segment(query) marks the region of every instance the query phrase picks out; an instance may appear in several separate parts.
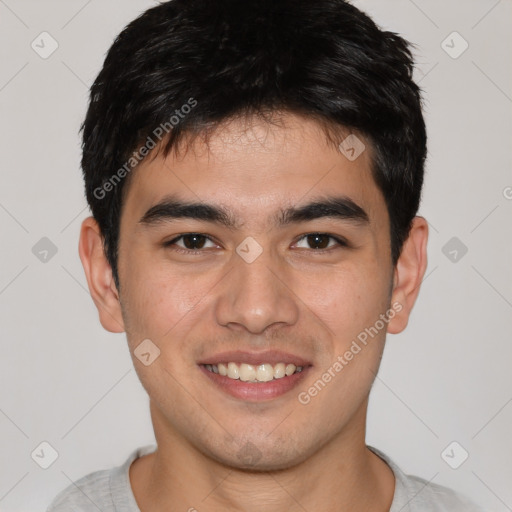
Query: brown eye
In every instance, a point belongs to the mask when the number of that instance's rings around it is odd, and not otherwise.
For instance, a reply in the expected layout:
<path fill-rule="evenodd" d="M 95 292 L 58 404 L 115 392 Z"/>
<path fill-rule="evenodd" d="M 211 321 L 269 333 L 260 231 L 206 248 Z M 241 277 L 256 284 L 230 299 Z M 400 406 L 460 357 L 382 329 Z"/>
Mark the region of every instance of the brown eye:
<path fill-rule="evenodd" d="M 320 249 L 324 249 L 328 247 L 330 238 L 328 235 L 320 234 L 312 234 L 307 236 L 307 242 L 313 247 L 311 248 Z"/>
<path fill-rule="evenodd" d="M 182 236 L 184 247 L 190 250 L 202 249 L 204 245 L 207 238 L 203 235 L 197 234 L 186 235 Z"/>
<path fill-rule="evenodd" d="M 205 249 L 205 244 L 209 241 L 211 242 L 213 247 L 215 245 L 208 236 L 198 233 L 188 233 L 179 236 L 170 241 L 164 243 L 164 247 L 171 247 L 175 250 L 179 252 L 200 252 L 204 247 Z"/>
<path fill-rule="evenodd" d="M 310 249 L 314 251 L 317 250 L 321 251 L 322 250 L 335 248 L 337 246 L 346 246 L 347 244 L 342 240 L 337 237 L 328 234 L 322 233 L 312 233 L 303 236 L 299 241 L 306 241 L 307 247 L 302 248 Z M 331 241 L 334 241 L 334 244 L 329 245 Z"/>

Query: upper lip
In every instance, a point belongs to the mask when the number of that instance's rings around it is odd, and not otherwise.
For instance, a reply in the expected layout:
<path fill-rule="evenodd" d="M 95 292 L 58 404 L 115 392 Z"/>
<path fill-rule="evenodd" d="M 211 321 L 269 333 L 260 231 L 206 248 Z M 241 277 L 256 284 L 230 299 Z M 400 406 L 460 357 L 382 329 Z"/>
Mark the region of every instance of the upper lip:
<path fill-rule="evenodd" d="M 266 363 L 274 365 L 278 363 L 294 364 L 296 366 L 308 366 L 312 364 L 300 356 L 285 352 L 276 350 L 274 350 L 259 352 L 238 351 L 229 351 L 220 353 L 207 357 L 197 363 L 203 365 L 208 364 L 213 365 L 217 365 L 220 363 L 225 363 L 234 362 L 238 364 L 245 363 L 253 365 L 258 365 Z"/>

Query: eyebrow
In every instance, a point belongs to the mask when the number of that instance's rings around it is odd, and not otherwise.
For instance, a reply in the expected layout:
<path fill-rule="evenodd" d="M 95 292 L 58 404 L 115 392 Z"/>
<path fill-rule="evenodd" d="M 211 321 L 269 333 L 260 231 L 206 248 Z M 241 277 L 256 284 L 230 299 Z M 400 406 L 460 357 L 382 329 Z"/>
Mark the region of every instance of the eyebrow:
<path fill-rule="evenodd" d="M 307 204 L 282 209 L 271 219 L 277 226 L 282 227 L 290 224 L 310 221 L 322 218 L 331 218 L 362 226 L 370 224 L 368 213 L 360 206 L 347 196 L 329 196 L 324 198 L 319 198 Z M 157 204 L 149 208 L 140 219 L 138 223 L 148 226 L 172 221 L 176 219 L 189 219 L 210 222 L 220 224 L 232 230 L 238 229 L 242 226 L 231 213 L 221 206 L 200 202 L 191 202 L 182 200 L 174 196 L 168 196 Z"/>

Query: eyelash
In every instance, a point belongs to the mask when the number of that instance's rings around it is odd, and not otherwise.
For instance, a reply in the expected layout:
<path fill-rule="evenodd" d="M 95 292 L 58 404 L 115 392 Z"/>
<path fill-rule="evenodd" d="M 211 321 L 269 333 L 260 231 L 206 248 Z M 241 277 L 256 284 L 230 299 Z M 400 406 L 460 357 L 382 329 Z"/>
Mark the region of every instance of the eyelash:
<path fill-rule="evenodd" d="M 212 242 L 216 243 L 212 238 L 207 235 L 200 233 L 185 233 L 176 237 L 169 241 L 163 243 L 163 248 L 171 248 L 172 250 L 182 254 L 186 254 L 197 255 L 206 251 L 203 249 L 198 249 L 194 250 L 190 249 L 185 249 L 178 247 L 172 247 L 176 242 L 185 237 L 190 236 L 201 236 Z M 312 235 L 326 236 L 335 241 L 339 246 L 331 247 L 324 249 L 305 249 L 311 252 L 318 253 L 324 253 L 329 252 L 340 247 L 349 247 L 349 244 L 341 238 L 328 233 L 312 232 L 304 235 L 299 238 L 296 243 Z"/>

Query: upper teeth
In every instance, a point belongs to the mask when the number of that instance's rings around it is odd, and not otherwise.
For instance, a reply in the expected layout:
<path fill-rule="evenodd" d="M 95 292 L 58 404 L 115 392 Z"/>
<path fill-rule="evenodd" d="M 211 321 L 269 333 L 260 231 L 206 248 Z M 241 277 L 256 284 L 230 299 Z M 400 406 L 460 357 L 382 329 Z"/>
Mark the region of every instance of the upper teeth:
<path fill-rule="evenodd" d="M 235 380 L 239 379 L 243 381 L 254 382 L 267 382 L 276 379 L 282 378 L 302 371 L 304 367 L 292 364 L 278 363 L 273 366 L 267 363 L 258 365 L 254 365 L 243 363 L 239 364 L 232 362 L 224 364 L 220 363 L 217 365 L 205 364 L 207 370 Z"/>

